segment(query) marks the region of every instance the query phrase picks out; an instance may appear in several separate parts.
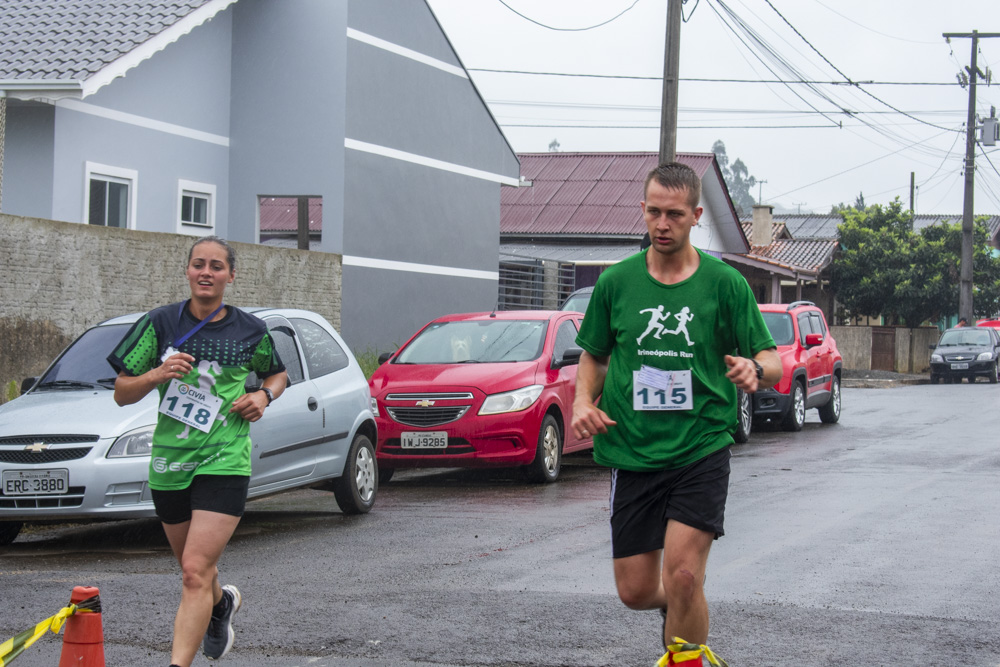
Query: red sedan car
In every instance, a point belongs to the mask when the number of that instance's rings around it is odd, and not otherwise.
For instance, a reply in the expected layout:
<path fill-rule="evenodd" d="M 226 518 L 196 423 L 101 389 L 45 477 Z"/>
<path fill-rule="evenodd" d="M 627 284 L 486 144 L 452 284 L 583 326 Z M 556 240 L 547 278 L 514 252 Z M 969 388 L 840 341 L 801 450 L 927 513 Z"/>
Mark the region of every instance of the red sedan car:
<path fill-rule="evenodd" d="M 562 454 L 592 447 L 592 439 L 577 440 L 569 427 L 580 351 L 575 342 L 582 314 L 573 312 L 553 311 L 507 311 L 443 316 L 427 324 L 376 370 L 369 382 L 379 435 L 376 451 L 381 481 L 387 481 L 396 467 L 521 466 L 530 481 L 553 482 L 559 475 Z"/>

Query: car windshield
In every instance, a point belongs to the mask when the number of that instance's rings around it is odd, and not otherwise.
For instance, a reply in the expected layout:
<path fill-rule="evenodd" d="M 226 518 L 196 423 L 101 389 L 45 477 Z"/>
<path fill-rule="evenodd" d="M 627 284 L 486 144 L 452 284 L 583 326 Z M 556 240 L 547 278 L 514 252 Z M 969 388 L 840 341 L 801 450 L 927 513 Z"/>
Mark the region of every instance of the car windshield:
<path fill-rule="evenodd" d="M 583 312 L 585 313 L 591 299 L 592 292 L 580 293 L 582 294 L 571 295 L 563 305 L 561 310 L 566 311 L 572 311 Z"/>
<path fill-rule="evenodd" d="M 490 319 L 478 321 L 442 322 L 432 323 L 401 351 L 394 363 L 415 364 L 434 364 L 516 362 L 537 359 L 541 354 L 547 328 L 547 321 Z"/>
<path fill-rule="evenodd" d="M 776 345 L 788 345 L 792 343 L 794 339 L 794 334 L 791 316 L 786 313 L 762 312 L 763 319 L 774 340 Z"/>
<path fill-rule="evenodd" d="M 128 330 L 130 324 L 120 324 L 94 327 L 85 332 L 70 345 L 35 386 L 36 389 L 90 389 L 98 387 L 113 388 L 117 373 L 109 364 L 106 358 Z"/>
<path fill-rule="evenodd" d="M 938 343 L 938 346 L 989 346 L 992 342 L 988 331 L 982 330 L 969 329 L 964 331 L 960 330 L 945 331 Z"/>

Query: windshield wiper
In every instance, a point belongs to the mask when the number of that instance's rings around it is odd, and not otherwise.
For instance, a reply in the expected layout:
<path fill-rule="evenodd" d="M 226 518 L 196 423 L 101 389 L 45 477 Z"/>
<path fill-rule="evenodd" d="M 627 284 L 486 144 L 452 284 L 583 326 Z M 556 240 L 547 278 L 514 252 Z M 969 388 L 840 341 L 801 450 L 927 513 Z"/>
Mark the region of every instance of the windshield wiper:
<path fill-rule="evenodd" d="M 76 380 L 55 380 L 53 381 L 49 381 L 39 384 L 37 388 L 47 388 L 51 387 L 60 388 L 106 388 L 99 384 L 91 382 Z"/>
<path fill-rule="evenodd" d="M 116 381 L 117 377 L 113 377 L 109 378 L 98 379 L 96 382 L 101 385 L 105 386 L 110 384 L 112 388 Z"/>

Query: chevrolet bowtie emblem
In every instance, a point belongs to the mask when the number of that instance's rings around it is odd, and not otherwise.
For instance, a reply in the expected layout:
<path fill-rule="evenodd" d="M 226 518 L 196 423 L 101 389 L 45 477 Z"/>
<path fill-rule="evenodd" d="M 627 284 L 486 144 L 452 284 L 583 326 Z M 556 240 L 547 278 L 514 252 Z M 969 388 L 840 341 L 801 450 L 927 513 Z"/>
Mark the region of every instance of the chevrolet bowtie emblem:
<path fill-rule="evenodd" d="M 48 449 L 49 447 L 46 443 L 42 442 L 36 442 L 32 444 L 25 447 L 25 451 L 28 451 L 37 454 L 42 452 Z"/>
<path fill-rule="evenodd" d="M 423 400 L 416 402 L 415 406 L 422 407 L 429 407 L 434 405 L 436 401 L 428 400 Z"/>

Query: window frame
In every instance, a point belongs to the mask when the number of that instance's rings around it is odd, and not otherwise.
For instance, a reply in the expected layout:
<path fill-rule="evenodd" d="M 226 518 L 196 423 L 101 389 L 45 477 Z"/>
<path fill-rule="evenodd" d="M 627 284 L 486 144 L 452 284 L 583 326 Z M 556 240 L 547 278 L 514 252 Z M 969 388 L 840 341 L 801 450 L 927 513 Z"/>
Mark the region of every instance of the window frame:
<path fill-rule="evenodd" d="M 92 180 L 97 180 L 122 184 L 128 186 L 128 200 L 126 208 L 127 220 L 124 229 L 137 229 L 138 170 L 129 169 L 87 161 L 85 163 L 83 209 L 81 220 L 82 224 L 90 224 L 90 196 Z M 108 227 L 106 219 L 105 224 L 100 226 Z"/>
<path fill-rule="evenodd" d="M 184 179 L 178 179 L 178 184 L 176 204 L 176 227 L 178 233 L 192 235 L 209 235 L 214 233 L 216 218 L 217 185 L 192 181 Z M 182 220 L 183 200 L 185 196 L 199 197 L 207 200 L 206 223 L 186 221 Z"/>

